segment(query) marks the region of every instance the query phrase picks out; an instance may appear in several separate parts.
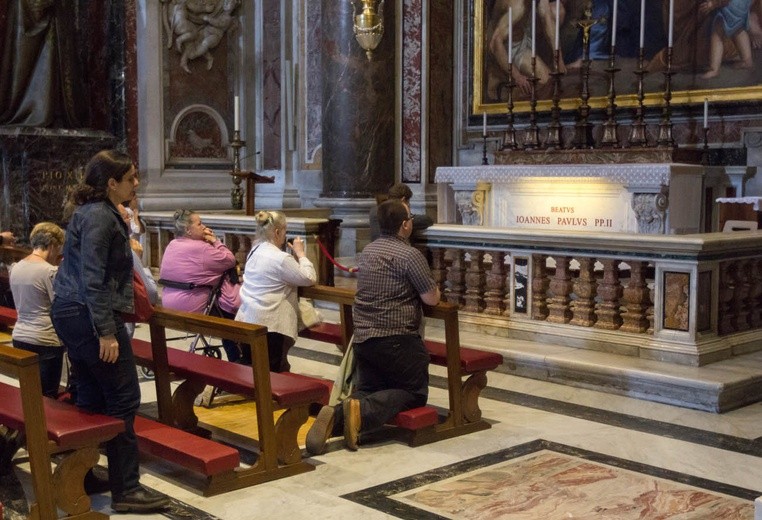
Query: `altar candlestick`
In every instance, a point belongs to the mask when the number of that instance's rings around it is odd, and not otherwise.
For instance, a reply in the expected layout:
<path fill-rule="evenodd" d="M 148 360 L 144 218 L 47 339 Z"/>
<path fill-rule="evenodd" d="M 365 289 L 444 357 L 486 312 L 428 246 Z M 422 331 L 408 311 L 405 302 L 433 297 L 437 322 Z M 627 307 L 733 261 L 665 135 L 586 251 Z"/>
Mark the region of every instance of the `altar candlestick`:
<path fill-rule="evenodd" d="M 486 137 L 487 135 L 487 116 L 486 112 L 487 111 L 483 112 L 483 116 L 482 135 Z"/>
<path fill-rule="evenodd" d="M 234 101 L 234 131 L 239 131 L 240 129 L 240 113 L 239 96 L 235 96 Z"/>
<path fill-rule="evenodd" d="M 513 23 L 512 14 L 512 7 L 509 7 L 508 14 L 508 62 L 510 65 L 513 61 L 512 45 L 513 43 L 513 32 L 512 27 Z"/>
<path fill-rule="evenodd" d="M 668 47 L 672 47 L 673 45 L 674 18 L 674 0 L 670 0 L 669 7 L 669 14 L 668 23 L 669 21 L 668 30 Z"/>
<path fill-rule="evenodd" d="M 559 2 L 556 2 L 555 19 L 555 31 L 554 50 L 558 50 L 560 46 L 559 44 L 560 34 L 560 7 Z"/>
<path fill-rule="evenodd" d="M 640 17 L 640 29 L 639 48 L 642 49 L 644 48 L 644 37 L 645 15 L 645 0 L 641 0 Z"/>
<path fill-rule="evenodd" d="M 705 98 L 704 103 L 703 123 L 703 127 L 704 129 L 708 128 L 708 109 L 709 105 L 708 98 Z"/>
<path fill-rule="evenodd" d="M 616 47 L 616 35 L 617 21 L 618 1 L 614 0 L 613 5 L 613 12 L 611 26 L 611 47 Z"/>
<path fill-rule="evenodd" d="M 531 0 L 532 5 L 531 18 L 531 56 L 536 57 L 536 0 Z"/>

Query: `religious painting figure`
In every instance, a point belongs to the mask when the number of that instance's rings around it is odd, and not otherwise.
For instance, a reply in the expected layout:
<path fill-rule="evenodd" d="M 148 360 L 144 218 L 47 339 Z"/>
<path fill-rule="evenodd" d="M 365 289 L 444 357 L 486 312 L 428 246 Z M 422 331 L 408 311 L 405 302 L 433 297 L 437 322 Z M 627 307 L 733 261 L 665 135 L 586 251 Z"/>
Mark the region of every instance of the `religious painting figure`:
<path fill-rule="evenodd" d="M 710 56 L 709 69 L 702 77 L 706 79 L 718 76 L 723 57 L 724 43 L 724 38 L 731 38 L 734 44 L 740 59 L 734 64 L 734 68 L 745 69 L 753 69 L 752 52 L 752 47 L 749 30 L 752 0 L 705 0 L 699 6 L 699 12 L 703 14 L 714 14 L 712 21 L 710 45 Z M 717 5 L 725 4 L 718 9 Z"/>
<path fill-rule="evenodd" d="M 78 56 L 77 27 L 81 26 L 76 19 L 78 11 L 75 0 L 9 0 L 1 9 L 8 9 L 7 28 L 0 58 L 0 124 L 36 127 L 79 128 L 88 126 L 89 120 L 85 77 Z"/>
<path fill-rule="evenodd" d="M 174 47 L 180 55 L 180 65 L 187 73 L 191 72 L 187 62 L 203 56 L 206 60 L 206 67 L 208 71 L 212 68 L 214 60 L 211 51 L 218 46 L 224 35 L 233 24 L 235 20 L 233 13 L 240 4 L 240 0 L 162 0 L 163 6 L 163 19 L 168 41 L 167 48 Z"/>

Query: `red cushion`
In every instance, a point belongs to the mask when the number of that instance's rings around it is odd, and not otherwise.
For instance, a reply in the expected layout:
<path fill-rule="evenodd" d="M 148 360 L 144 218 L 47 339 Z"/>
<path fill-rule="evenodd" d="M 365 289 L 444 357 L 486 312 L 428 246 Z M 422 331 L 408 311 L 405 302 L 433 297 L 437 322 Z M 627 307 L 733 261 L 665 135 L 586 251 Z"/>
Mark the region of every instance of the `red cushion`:
<path fill-rule="evenodd" d="M 436 409 L 430 406 L 424 406 L 404 411 L 399 413 L 392 419 L 391 424 L 395 425 L 402 428 L 410 430 L 418 430 L 438 423 L 438 413 Z"/>
<path fill-rule="evenodd" d="M 14 325 L 17 320 L 17 313 L 16 309 L 5 307 L 0 307 L 0 323 L 10 326 Z"/>
<path fill-rule="evenodd" d="M 340 324 L 334 323 L 321 322 L 311 327 L 303 329 L 299 332 L 299 336 L 308 339 L 329 343 L 342 344 L 342 337 Z"/>
<path fill-rule="evenodd" d="M 207 475 L 214 475 L 237 468 L 240 462 L 239 452 L 231 447 L 222 444 L 137 415 L 135 419 L 135 430 L 141 451 L 145 452 L 180 465 L 188 469 Z"/>
<path fill-rule="evenodd" d="M 124 431 L 125 426 L 123 420 L 103 415 L 89 413 L 67 403 L 60 402 L 46 397 L 42 397 L 45 415 L 48 438 L 61 447 L 67 449 L 105 441 Z M 0 423 L 14 429 L 24 430 L 24 419 L 21 401 L 21 392 L 19 388 L 0 382 Z"/>
<path fill-rule="evenodd" d="M 227 392 L 252 397 L 256 395 L 251 367 L 172 348 L 167 348 L 168 360 L 172 372 L 179 377 L 203 380 L 207 384 L 217 387 Z M 295 405 L 327 402 L 330 390 L 316 378 L 290 373 L 278 373 L 270 372 L 272 398 L 283 408 Z M 134 355 L 145 360 L 152 360 L 150 343 L 139 340 L 132 340 Z"/>
<path fill-rule="evenodd" d="M 486 370 L 493 370 L 503 363 L 503 357 L 498 353 L 483 351 L 460 346 L 460 355 L 461 369 L 464 374 L 469 374 Z M 440 342 L 426 340 L 425 345 L 431 357 L 431 362 L 437 365 L 446 366 L 447 362 L 446 345 Z"/>

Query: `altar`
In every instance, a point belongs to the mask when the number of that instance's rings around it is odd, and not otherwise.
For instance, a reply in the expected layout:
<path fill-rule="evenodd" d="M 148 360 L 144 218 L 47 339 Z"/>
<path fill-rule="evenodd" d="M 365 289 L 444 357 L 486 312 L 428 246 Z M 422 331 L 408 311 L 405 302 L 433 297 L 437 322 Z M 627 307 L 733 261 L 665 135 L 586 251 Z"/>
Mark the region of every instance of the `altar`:
<path fill-rule="evenodd" d="M 443 223 L 457 223 L 490 227 L 556 230 L 593 231 L 658 234 L 689 234 L 716 230 L 718 219 L 714 200 L 729 193 L 742 194 L 744 181 L 750 173 L 747 167 L 723 168 L 681 163 L 633 163 L 629 164 L 524 164 L 439 167 L 434 180 L 438 185 L 438 222 Z"/>

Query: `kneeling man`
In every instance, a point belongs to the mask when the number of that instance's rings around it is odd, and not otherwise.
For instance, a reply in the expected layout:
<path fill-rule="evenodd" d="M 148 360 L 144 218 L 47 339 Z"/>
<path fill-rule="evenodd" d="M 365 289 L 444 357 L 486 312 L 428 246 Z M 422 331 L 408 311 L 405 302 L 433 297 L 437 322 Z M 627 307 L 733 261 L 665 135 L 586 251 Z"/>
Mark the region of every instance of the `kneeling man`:
<path fill-rule="evenodd" d="M 358 285 L 353 307 L 354 329 L 353 349 L 355 358 L 354 391 L 350 397 L 335 407 L 326 406 L 322 408 L 308 434 L 306 442 L 308 451 L 313 454 L 324 454 L 328 438 L 343 433 L 347 449 L 356 450 L 360 431 L 367 432 L 381 427 L 401 411 L 425 405 L 428 397 L 428 372 L 429 356 L 420 333 L 423 316 L 422 304 L 436 305 L 441 297 L 425 258 L 408 240 L 413 230 L 413 218 L 407 205 L 401 201 L 391 199 L 378 206 L 378 218 L 382 236 L 365 247 L 358 259 Z"/>

